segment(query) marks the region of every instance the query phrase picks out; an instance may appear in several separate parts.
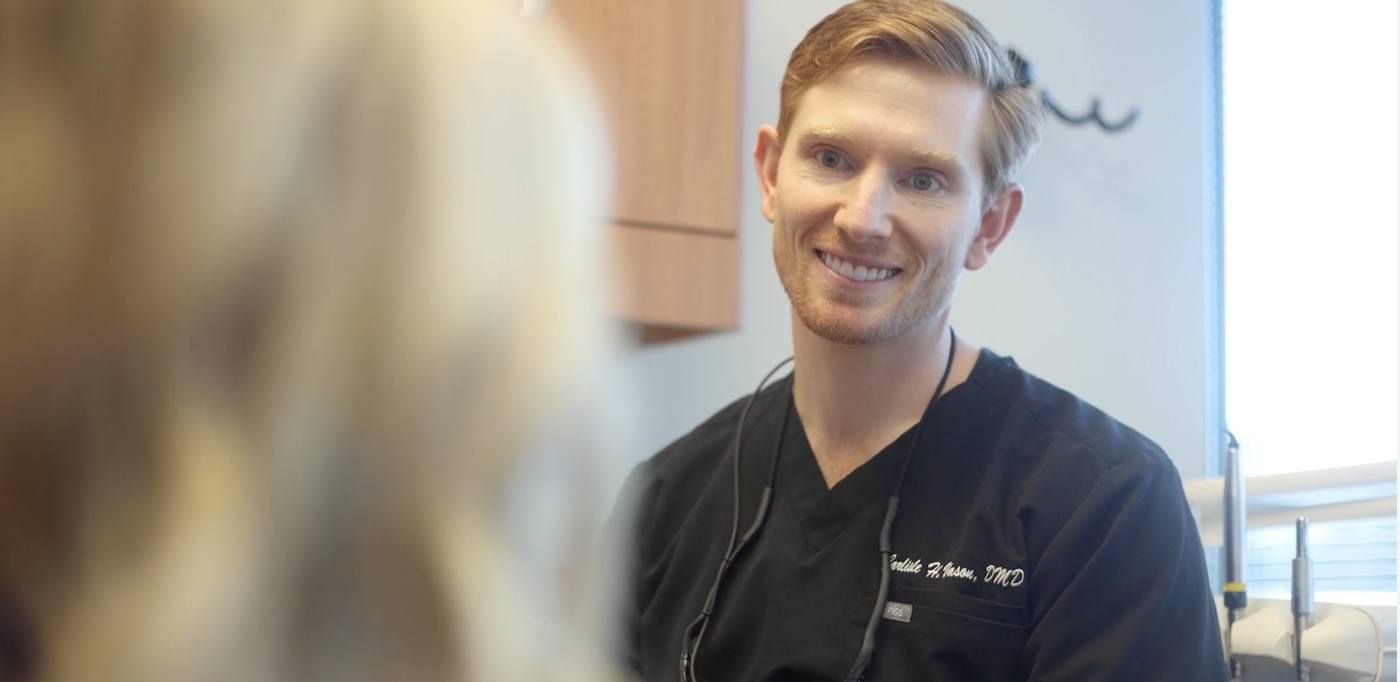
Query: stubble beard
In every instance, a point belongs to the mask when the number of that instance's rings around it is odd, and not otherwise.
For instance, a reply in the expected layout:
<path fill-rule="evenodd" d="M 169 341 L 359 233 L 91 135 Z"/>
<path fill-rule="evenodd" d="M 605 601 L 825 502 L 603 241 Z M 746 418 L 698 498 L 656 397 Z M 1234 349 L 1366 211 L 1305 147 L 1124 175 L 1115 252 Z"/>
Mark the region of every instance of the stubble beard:
<path fill-rule="evenodd" d="M 955 278 L 950 281 L 938 276 L 932 287 L 920 286 L 901 292 L 902 298 L 892 310 L 868 309 L 851 314 L 835 309 L 838 304 L 825 299 L 821 292 L 815 291 L 808 268 L 817 267 L 812 263 L 784 262 L 789 257 L 775 249 L 775 260 L 780 280 L 788 296 L 793 309 L 806 327 L 820 337 L 838 343 L 850 345 L 876 344 L 896 338 L 916 327 L 924 326 L 948 306 L 957 283 Z M 899 276 L 910 276 L 907 272 Z"/>

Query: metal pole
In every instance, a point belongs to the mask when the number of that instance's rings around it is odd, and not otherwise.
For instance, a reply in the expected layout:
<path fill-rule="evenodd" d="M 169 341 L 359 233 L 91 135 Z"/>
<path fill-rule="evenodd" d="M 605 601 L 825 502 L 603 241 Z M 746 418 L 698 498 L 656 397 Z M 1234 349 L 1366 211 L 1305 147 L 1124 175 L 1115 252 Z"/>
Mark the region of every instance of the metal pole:
<path fill-rule="evenodd" d="M 1243 675 L 1242 665 L 1233 654 L 1233 626 L 1247 605 L 1247 594 L 1244 576 L 1243 550 L 1245 531 L 1245 481 L 1241 466 L 1239 445 L 1233 434 L 1227 431 L 1228 438 L 1224 492 L 1224 527 L 1225 579 L 1223 599 L 1227 612 L 1226 653 L 1232 679 L 1241 679 Z"/>
<path fill-rule="evenodd" d="M 1299 517 L 1296 523 L 1296 555 L 1292 563 L 1292 591 L 1291 608 L 1295 623 L 1293 642 L 1293 651 L 1295 658 L 1295 669 L 1297 680 L 1304 681 L 1309 679 L 1310 671 L 1303 665 L 1302 650 L 1302 637 L 1314 608 L 1312 573 L 1312 561 L 1308 554 L 1308 521 L 1306 517 Z"/>

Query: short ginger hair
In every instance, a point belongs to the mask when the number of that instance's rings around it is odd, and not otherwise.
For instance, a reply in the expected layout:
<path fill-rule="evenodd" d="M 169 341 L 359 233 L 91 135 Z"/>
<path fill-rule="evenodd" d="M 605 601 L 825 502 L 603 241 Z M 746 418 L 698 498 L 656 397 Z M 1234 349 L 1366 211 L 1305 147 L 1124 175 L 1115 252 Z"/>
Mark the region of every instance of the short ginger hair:
<path fill-rule="evenodd" d="M 988 96 L 981 137 L 984 200 L 1009 186 L 1042 138 L 1044 115 L 1039 103 L 1019 80 L 1008 56 L 988 30 L 965 10 L 939 0 L 857 0 L 838 9 L 814 26 L 792 52 L 781 87 L 778 129 L 780 144 L 784 144 L 803 92 L 862 57 L 886 57 L 929 64 L 942 74 L 964 78 L 981 86 Z"/>

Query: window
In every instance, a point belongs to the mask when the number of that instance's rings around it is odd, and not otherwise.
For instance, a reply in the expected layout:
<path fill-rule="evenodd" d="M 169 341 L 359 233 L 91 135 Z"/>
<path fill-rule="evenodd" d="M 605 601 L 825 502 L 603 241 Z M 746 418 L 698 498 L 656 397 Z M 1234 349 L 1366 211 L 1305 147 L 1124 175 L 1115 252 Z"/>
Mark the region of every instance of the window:
<path fill-rule="evenodd" d="M 1396 591 L 1396 521 L 1392 518 L 1326 522 L 1309 524 L 1309 554 L 1313 557 L 1314 591 L 1322 598 L 1350 602 L 1366 603 L 1374 601 L 1373 595 Z M 1286 597 L 1291 595 L 1292 560 L 1295 555 L 1295 529 L 1290 526 L 1277 526 L 1251 530 L 1245 552 L 1248 588 L 1252 596 Z"/>
<path fill-rule="evenodd" d="M 1396 459 L 1397 449 L 1397 340 L 1396 3 L 1391 0 L 1341 0 L 1323 5 L 1295 0 L 1221 0 L 1224 242 L 1225 411 L 1228 424 L 1239 439 L 1246 473 L 1255 476 Z M 1395 591 L 1396 525 L 1392 519 L 1314 524 L 1311 537 L 1319 592 Z M 1292 528 L 1252 530 L 1246 554 L 1252 590 L 1288 593 L 1288 579 L 1275 574 L 1293 555 Z"/>

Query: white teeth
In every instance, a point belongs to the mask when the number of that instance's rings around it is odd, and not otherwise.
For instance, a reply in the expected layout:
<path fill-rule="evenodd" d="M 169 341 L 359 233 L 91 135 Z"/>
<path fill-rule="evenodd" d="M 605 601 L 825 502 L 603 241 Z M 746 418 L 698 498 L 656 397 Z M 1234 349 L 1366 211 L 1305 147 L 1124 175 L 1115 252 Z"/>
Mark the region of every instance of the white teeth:
<path fill-rule="evenodd" d="M 833 270 L 850 279 L 863 282 L 884 280 L 889 278 L 895 273 L 894 269 L 869 268 L 865 266 L 857 266 L 821 251 L 821 257 L 824 263 Z"/>

